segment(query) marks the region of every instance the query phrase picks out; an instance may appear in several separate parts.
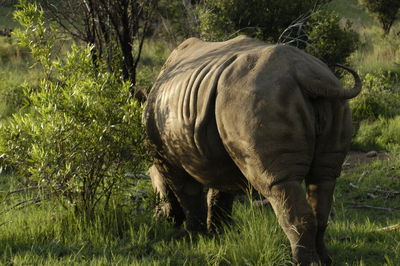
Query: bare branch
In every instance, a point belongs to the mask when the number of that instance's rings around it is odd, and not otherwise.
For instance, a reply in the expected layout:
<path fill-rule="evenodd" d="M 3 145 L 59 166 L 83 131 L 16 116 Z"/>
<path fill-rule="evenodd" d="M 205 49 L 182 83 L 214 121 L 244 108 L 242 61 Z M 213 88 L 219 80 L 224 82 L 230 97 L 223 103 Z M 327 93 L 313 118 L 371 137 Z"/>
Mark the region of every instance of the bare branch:
<path fill-rule="evenodd" d="M 39 197 L 34 198 L 30 199 L 29 199 L 19 202 L 12 207 L 8 209 L 7 209 L 0 213 L 1 214 L 3 214 L 15 209 L 22 209 L 31 205 L 36 204 L 41 202 L 43 200 Z"/>
<path fill-rule="evenodd" d="M 0 191 L 0 193 L 7 193 L 7 195 L 9 195 L 21 192 L 32 190 L 43 188 L 40 186 L 32 186 L 30 187 L 21 188 L 11 191 Z"/>
<path fill-rule="evenodd" d="M 379 207 L 367 205 L 351 205 L 350 208 L 361 209 L 371 209 L 376 210 L 389 211 L 389 212 L 397 210 L 395 208 L 391 208 Z"/>

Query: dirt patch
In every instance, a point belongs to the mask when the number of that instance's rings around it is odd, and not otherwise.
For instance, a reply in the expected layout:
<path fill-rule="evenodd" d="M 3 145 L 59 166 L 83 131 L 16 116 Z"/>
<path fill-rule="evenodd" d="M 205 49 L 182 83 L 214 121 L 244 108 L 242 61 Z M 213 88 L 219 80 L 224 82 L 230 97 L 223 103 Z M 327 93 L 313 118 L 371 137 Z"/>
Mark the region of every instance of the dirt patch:
<path fill-rule="evenodd" d="M 377 160 L 390 160 L 390 157 L 387 152 L 381 151 L 371 151 L 367 152 L 355 151 L 350 151 L 347 156 L 344 163 L 342 168 L 343 170 L 347 170 L 355 167 L 362 164 L 370 163 Z"/>

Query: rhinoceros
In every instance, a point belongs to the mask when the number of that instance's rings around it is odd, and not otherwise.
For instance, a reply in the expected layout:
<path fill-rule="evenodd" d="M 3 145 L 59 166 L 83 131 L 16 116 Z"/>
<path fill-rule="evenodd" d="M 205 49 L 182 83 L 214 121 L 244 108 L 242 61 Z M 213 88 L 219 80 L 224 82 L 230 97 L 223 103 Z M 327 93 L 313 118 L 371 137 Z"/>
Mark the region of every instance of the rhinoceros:
<path fill-rule="evenodd" d="M 186 219 L 187 230 L 202 232 L 216 229 L 230 221 L 233 201 L 236 193 L 251 186 L 269 200 L 281 226 L 289 240 L 294 261 L 302 265 L 316 263 L 331 264 L 331 259 L 324 245 L 324 236 L 331 207 L 336 178 L 340 175 L 342 165 L 349 147 L 352 135 L 352 119 L 347 100 L 358 95 L 361 89 L 361 81 L 354 70 L 342 66 L 354 76 L 355 84 L 353 89 L 344 89 L 341 83 L 323 62 L 299 49 L 288 45 L 269 45 L 244 35 L 224 42 L 205 42 L 196 38 L 187 39 L 172 52 L 163 67 L 148 96 L 144 117 L 149 142 L 154 151 L 154 163 L 150 170 L 153 186 L 163 199 L 159 213 L 173 219 L 178 226 Z"/>

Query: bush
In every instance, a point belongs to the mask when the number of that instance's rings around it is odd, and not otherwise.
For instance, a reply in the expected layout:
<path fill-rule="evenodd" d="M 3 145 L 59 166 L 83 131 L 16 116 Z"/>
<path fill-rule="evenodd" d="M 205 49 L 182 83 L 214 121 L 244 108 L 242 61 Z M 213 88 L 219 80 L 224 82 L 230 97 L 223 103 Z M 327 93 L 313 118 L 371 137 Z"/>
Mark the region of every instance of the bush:
<path fill-rule="evenodd" d="M 281 42 L 297 46 L 298 48 L 303 49 L 324 61 L 331 67 L 336 63 L 345 64 L 348 57 L 352 53 L 357 49 L 359 40 L 357 33 L 352 30 L 349 21 L 343 28 L 340 24 L 340 20 L 339 16 L 333 13 L 325 11 L 315 12 L 308 16 L 313 10 L 315 1 L 277 1 L 258 0 L 246 1 L 220 1 L 208 0 L 204 6 L 200 6 L 198 10 L 200 25 L 200 36 L 204 39 L 210 41 L 218 41 L 225 40 L 240 34 L 246 34 L 272 43 Z M 319 1 L 319 4 L 321 4 L 329 1 Z"/>
<path fill-rule="evenodd" d="M 355 98 L 351 100 L 350 105 L 351 106 L 354 120 L 359 121 L 366 119 L 369 120 L 373 120 L 380 117 L 387 118 L 391 118 L 397 115 L 400 115 L 400 91 L 395 88 L 395 84 L 399 79 L 397 75 L 390 72 L 386 72 L 378 71 L 379 72 L 366 74 L 363 79 L 363 88 L 360 94 Z"/>
<path fill-rule="evenodd" d="M 198 15 L 200 23 L 199 28 L 199 33 L 201 38 L 205 41 L 221 41 L 226 40 L 233 36 L 234 31 L 235 27 L 233 23 L 230 20 L 208 8 L 200 7 L 198 10 Z"/>
<path fill-rule="evenodd" d="M 303 1 L 263 0 L 251 0 L 247 1 L 235 0 L 206 0 L 204 5 L 199 6 L 200 36 L 206 40 L 218 41 L 225 40 L 236 34 L 246 34 L 263 40 L 269 42 L 277 42 L 281 33 L 287 27 L 295 20 L 302 16 L 309 14 L 315 8 L 325 3 L 329 2 L 329 0 L 322 0 L 318 1 L 310 0 Z"/>
<path fill-rule="evenodd" d="M 56 59 L 52 51 L 53 43 L 57 38 L 57 33 L 54 28 L 46 26 L 43 20 L 42 12 L 35 4 L 28 4 L 18 11 L 17 17 L 23 19 L 25 29 L 16 33 L 21 43 L 29 47 L 36 61 L 40 63 L 46 76 L 40 83 L 39 88 L 32 89 L 28 84 L 23 90 L 29 104 L 24 113 L 18 113 L 0 126 L 0 142 L 1 166 L 12 168 L 24 183 L 38 185 L 45 190 L 43 198 L 54 194 L 65 207 L 73 206 L 77 213 L 92 217 L 98 204 L 105 208 L 115 192 L 122 188 L 126 187 L 124 174 L 127 170 L 140 171 L 144 169 L 146 154 L 144 146 L 144 132 L 141 122 L 141 106 L 130 98 L 128 83 L 121 81 L 119 77 L 103 70 L 101 65 L 94 66 L 91 57 L 90 47 L 83 47 L 74 46 L 64 60 Z"/>
<path fill-rule="evenodd" d="M 321 11 L 313 14 L 307 22 L 308 26 L 305 33 L 308 35 L 308 44 L 305 49 L 309 53 L 324 61 L 327 65 L 331 67 L 338 63 L 339 64 L 346 64 L 347 58 L 357 49 L 359 41 L 357 33 L 351 29 L 351 23 L 347 21 L 346 25 L 343 27 L 340 26 L 340 18 L 337 14 L 325 11 Z"/>

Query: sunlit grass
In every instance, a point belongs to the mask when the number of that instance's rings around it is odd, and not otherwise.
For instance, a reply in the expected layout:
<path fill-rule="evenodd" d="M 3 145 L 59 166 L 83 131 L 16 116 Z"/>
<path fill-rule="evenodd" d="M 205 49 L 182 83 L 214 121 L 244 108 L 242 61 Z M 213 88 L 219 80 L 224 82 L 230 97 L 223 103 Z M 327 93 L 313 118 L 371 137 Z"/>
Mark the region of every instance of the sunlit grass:
<path fill-rule="evenodd" d="M 17 211 L 11 211 L 0 216 L 0 246 L 4 247 L 0 253 L 0 263 L 53 265 L 76 264 L 104 265 L 111 264 L 134 265 L 290 265 L 290 251 L 289 244 L 278 224 L 272 210 L 267 207 L 261 208 L 255 207 L 247 199 L 234 203 L 234 225 L 221 234 L 201 236 L 196 239 L 173 239 L 174 230 L 170 224 L 154 220 L 150 209 L 138 213 L 129 208 L 121 209 L 116 208 L 102 214 L 91 223 L 86 223 L 74 216 L 72 212 L 62 209 L 58 205 L 51 202 Z M 379 191 L 399 190 L 400 186 L 400 162 L 396 152 L 390 159 L 375 162 L 345 171 L 339 179 L 335 195 L 334 214 L 327 231 L 327 244 L 332 254 L 335 265 L 396 265 L 400 258 L 400 230 L 381 231 L 384 227 L 398 223 L 400 218 L 399 210 L 400 200 L 398 196 L 388 195 Z M 353 208 L 360 205 L 390 208 L 393 211 Z"/>
<path fill-rule="evenodd" d="M 400 72 L 400 41 L 397 34 L 400 30 L 400 23 L 398 22 L 393 25 L 391 32 L 388 36 L 383 36 L 383 31 L 377 19 L 365 9 L 361 7 L 358 0 L 334 0 L 327 5 L 328 9 L 333 10 L 343 17 L 343 21 L 349 19 L 352 23 L 352 28 L 359 33 L 361 44 L 358 50 L 352 55 L 350 60 L 354 67 L 360 72 L 365 73 L 383 70 L 389 70 L 397 72 Z"/>
<path fill-rule="evenodd" d="M 352 56 L 352 60 L 361 72 L 365 73 L 383 70 L 388 70 L 396 72 L 400 72 L 400 39 L 395 34 L 400 31 L 400 23 L 397 23 L 392 29 L 391 33 L 387 36 L 383 36 L 382 29 L 377 26 L 373 26 L 368 28 L 364 28 L 359 31 L 361 43 L 362 43 L 361 47 Z"/>

